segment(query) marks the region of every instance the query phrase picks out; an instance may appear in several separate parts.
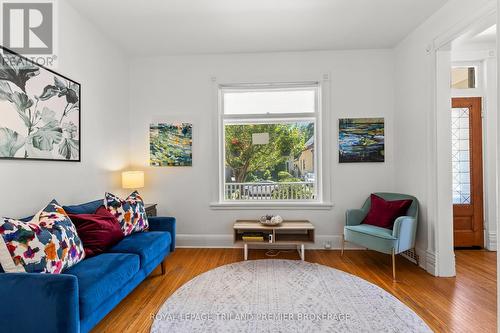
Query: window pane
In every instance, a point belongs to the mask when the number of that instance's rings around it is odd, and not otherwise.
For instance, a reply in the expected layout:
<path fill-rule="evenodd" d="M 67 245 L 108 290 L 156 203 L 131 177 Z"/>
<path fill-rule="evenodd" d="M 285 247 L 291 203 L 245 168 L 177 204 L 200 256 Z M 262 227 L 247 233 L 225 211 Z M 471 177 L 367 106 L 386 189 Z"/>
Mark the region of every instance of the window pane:
<path fill-rule="evenodd" d="M 310 87 L 309 89 L 279 90 L 245 91 L 231 90 L 223 92 L 224 113 L 236 115 L 249 114 L 272 114 L 295 113 L 311 113 L 315 112 L 316 89 Z"/>
<path fill-rule="evenodd" d="M 452 164 L 453 186 L 453 204 L 471 204 L 470 183 L 469 141 L 469 108 L 452 108 Z"/>
<path fill-rule="evenodd" d="M 314 135 L 315 127 L 312 121 L 287 123 L 283 122 L 260 124 L 225 124 L 225 175 L 224 194 L 225 200 L 311 200 L 316 198 L 315 144 Z"/>
<path fill-rule="evenodd" d="M 451 73 L 451 87 L 455 89 L 467 89 L 476 88 L 476 67 L 453 67 Z"/>

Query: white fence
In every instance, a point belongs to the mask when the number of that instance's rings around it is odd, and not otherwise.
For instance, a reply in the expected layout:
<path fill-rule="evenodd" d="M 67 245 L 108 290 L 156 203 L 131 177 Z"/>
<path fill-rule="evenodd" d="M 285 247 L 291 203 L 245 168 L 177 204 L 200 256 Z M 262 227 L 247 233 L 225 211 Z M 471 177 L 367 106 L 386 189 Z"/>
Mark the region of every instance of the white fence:
<path fill-rule="evenodd" d="M 225 199 L 228 200 L 309 200 L 315 198 L 315 186 L 314 182 L 275 182 L 271 183 L 225 183 Z"/>

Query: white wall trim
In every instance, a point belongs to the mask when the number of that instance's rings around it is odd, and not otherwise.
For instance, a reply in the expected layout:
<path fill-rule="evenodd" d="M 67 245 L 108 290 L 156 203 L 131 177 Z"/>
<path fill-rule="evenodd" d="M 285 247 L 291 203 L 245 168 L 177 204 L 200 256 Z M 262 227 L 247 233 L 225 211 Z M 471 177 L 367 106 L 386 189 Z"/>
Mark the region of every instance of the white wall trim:
<path fill-rule="evenodd" d="M 438 272 L 437 269 L 438 265 L 437 261 L 437 257 L 433 252 L 429 251 L 425 251 L 424 253 L 425 255 L 421 258 L 425 258 L 425 265 L 424 269 L 426 269 L 426 271 L 432 275 L 437 276 L 438 276 Z"/>
<path fill-rule="evenodd" d="M 443 33 L 442 33 L 435 38 L 431 44 L 434 49 L 439 49 L 446 45 L 461 35 L 464 31 L 468 30 L 472 27 L 482 24 L 487 18 L 496 14 L 496 0 L 490 0 L 488 4 L 484 6 L 480 9 L 474 13 L 468 13 L 467 16 L 457 21 L 457 23 L 452 26 Z"/>
<path fill-rule="evenodd" d="M 488 232 L 486 236 L 487 236 L 486 239 L 487 241 L 486 248 L 491 251 L 497 251 L 497 233 L 495 232 Z"/>

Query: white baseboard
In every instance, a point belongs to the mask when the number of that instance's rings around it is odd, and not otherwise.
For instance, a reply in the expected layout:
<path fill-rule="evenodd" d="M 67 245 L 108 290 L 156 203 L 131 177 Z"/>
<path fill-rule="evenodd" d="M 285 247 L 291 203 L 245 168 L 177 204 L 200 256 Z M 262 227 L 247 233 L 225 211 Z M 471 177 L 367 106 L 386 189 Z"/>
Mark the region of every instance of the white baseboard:
<path fill-rule="evenodd" d="M 437 276 L 437 264 L 436 260 L 437 260 L 435 253 L 428 251 L 422 251 L 422 258 L 426 259 L 425 260 L 425 266 L 423 267 L 426 271 L 432 275 Z"/>
<path fill-rule="evenodd" d="M 449 252 L 447 257 L 441 255 L 437 252 L 426 251 L 426 268 L 425 266 L 426 271 L 432 275 L 440 277 L 452 277 L 456 276 L 455 265 L 455 256 L 453 251 Z M 438 258 L 440 257 L 444 261 L 442 266 L 439 265 Z"/>
<path fill-rule="evenodd" d="M 497 251 L 497 237 L 496 232 L 488 232 L 487 235 L 487 241 L 486 248 L 490 251 Z"/>
<path fill-rule="evenodd" d="M 176 234 L 176 247 L 181 248 L 239 248 L 242 246 L 233 244 L 233 234 Z M 306 244 L 307 249 L 332 249 L 337 250 L 341 249 L 341 245 L 342 235 L 316 235 L 315 244 Z M 345 247 L 346 250 L 353 249 L 363 249 L 363 248 L 351 243 L 346 242 Z M 329 248 L 326 245 L 329 244 Z"/>

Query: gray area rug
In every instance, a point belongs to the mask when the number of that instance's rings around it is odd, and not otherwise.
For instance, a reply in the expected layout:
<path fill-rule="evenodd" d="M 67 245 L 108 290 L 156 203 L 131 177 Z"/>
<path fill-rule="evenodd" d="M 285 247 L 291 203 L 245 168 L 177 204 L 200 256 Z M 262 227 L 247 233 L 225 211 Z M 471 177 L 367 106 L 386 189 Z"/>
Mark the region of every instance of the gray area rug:
<path fill-rule="evenodd" d="M 414 312 L 392 295 L 377 286 L 350 274 L 325 266 L 301 261 L 264 259 L 235 263 L 219 267 L 200 275 L 179 288 L 164 304 L 155 317 L 151 332 L 276 332 L 431 332 L 428 326 Z"/>

